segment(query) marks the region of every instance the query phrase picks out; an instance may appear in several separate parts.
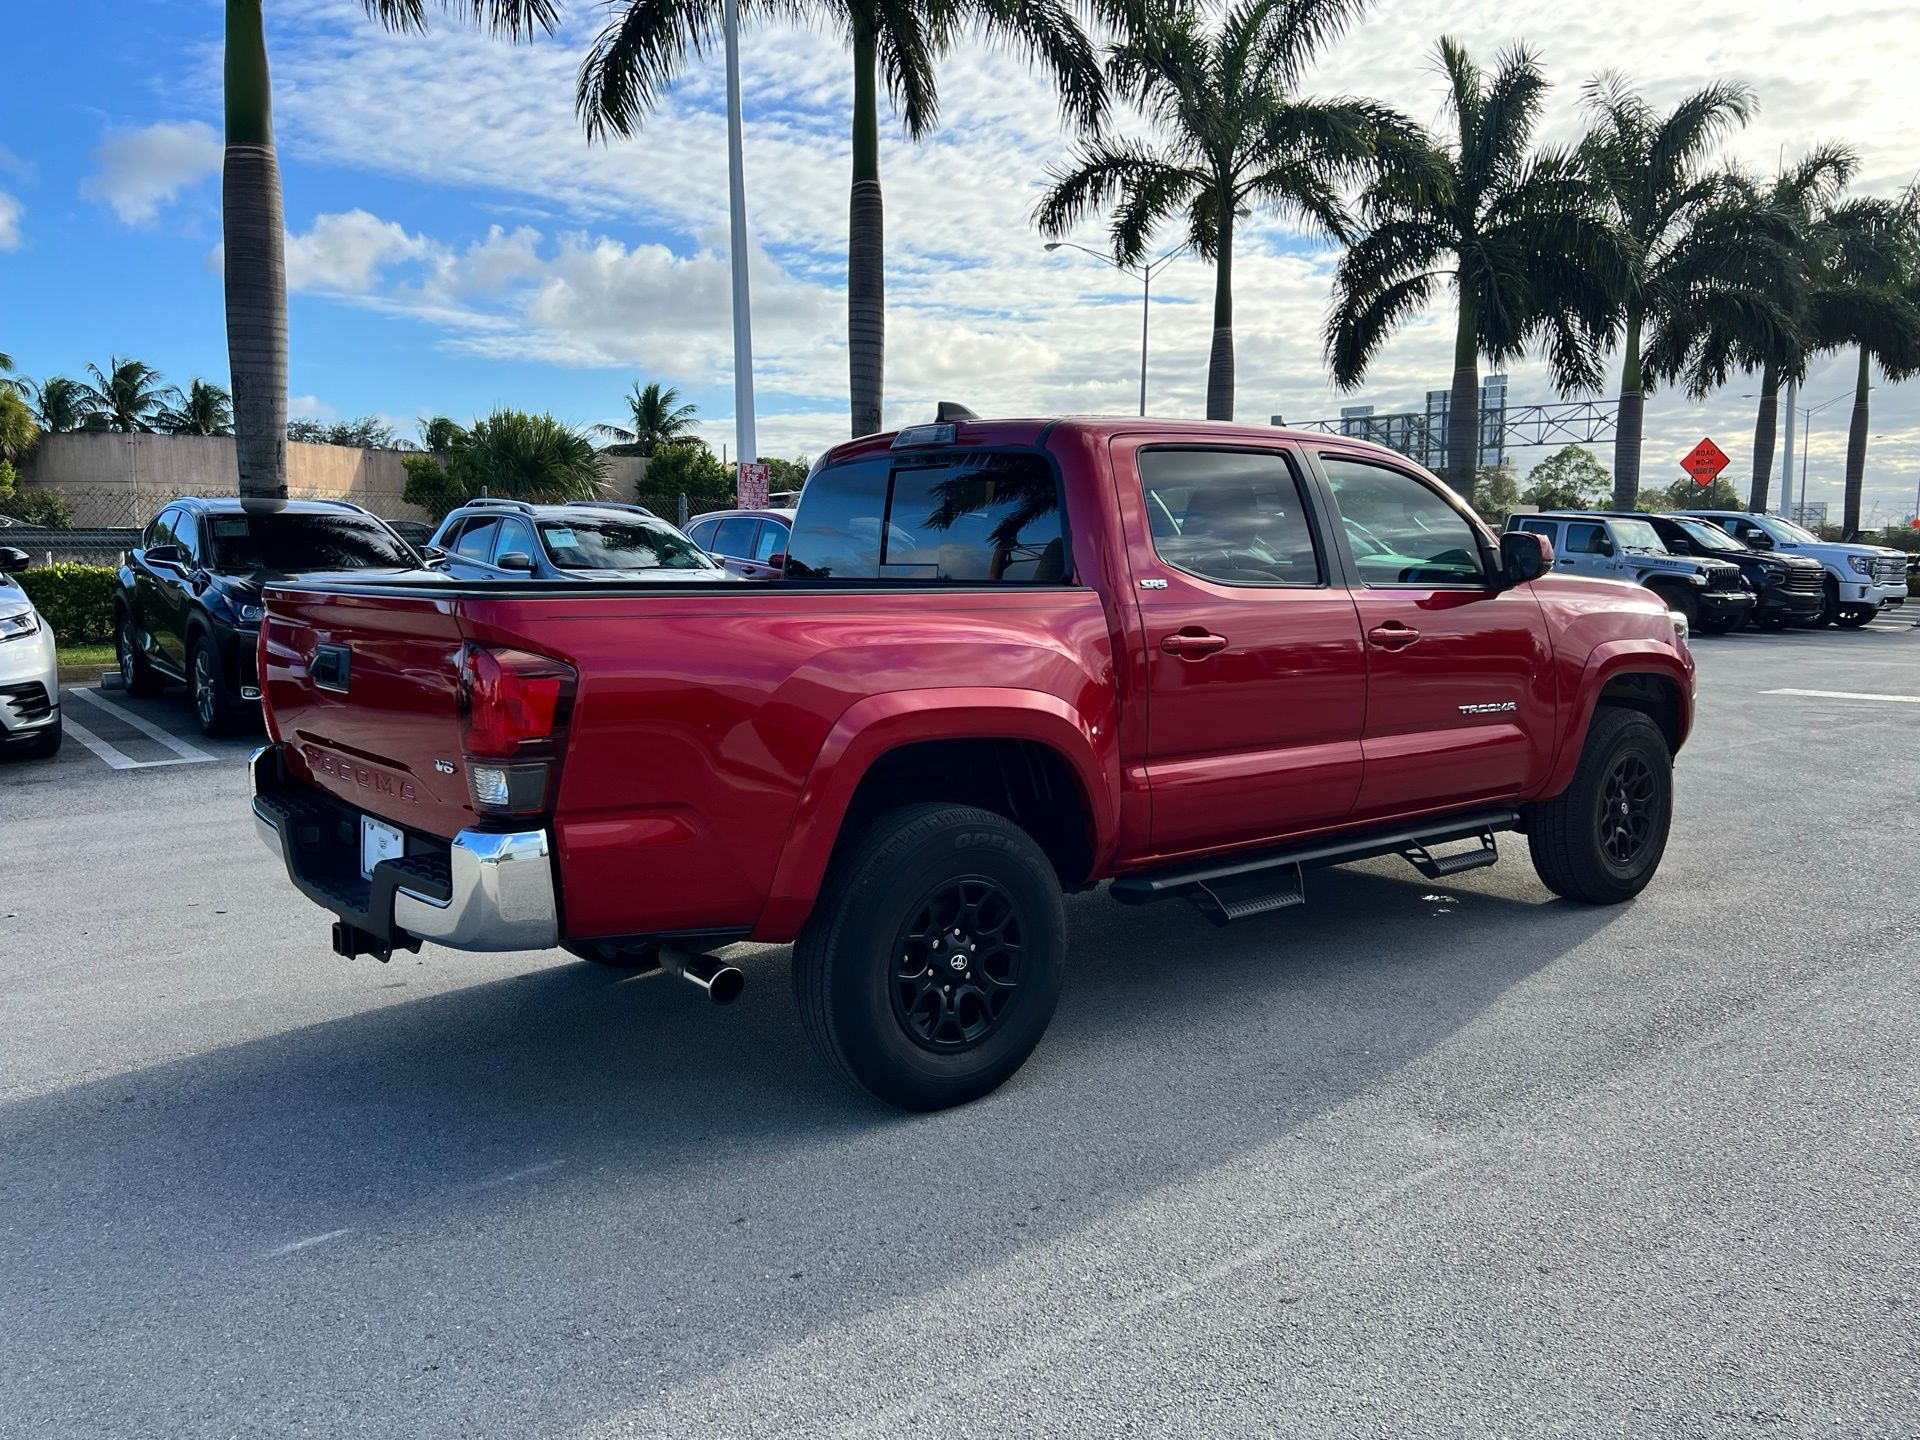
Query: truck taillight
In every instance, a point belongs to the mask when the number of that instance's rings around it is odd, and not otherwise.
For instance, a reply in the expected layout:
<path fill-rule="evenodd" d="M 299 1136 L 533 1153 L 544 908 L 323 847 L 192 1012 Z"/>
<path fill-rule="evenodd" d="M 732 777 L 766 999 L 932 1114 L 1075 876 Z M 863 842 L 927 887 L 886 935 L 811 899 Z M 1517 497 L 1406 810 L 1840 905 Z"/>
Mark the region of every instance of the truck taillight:
<path fill-rule="evenodd" d="M 264 616 L 256 640 L 255 667 L 256 683 L 261 693 L 263 722 L 270 741 L 278 745 L 282 738 L 273 714 L 267 678 L 269 673 L 268 662 L 268 624 Z"/>
<path fill-rule="evenodd" d="M 576 671 L 559 660 L 529 652 L 468 644 L 461 653 L 459 701 L 465 725 L 466 751 L 470 755 L 504 759 L 514 757 L 526 746 L 563 738 L 576 684 Z"/>
<path fill-rule="evenodd" d="M 529 652 L 469 643 L 460 656 L 459 704 L 465 727 L 466 770 L 476 813 L 506 816 L 544 814 L 550 807 L 576 686 L 576 671 L 560 660 Z"/>

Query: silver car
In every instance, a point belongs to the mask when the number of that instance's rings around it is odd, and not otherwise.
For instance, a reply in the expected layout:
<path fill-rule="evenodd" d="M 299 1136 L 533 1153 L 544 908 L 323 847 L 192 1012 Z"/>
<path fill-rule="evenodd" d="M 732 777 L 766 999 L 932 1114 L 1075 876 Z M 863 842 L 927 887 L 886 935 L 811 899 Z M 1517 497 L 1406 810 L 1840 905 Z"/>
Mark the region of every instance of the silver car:
<path fill-rule="evenodd" d="M 10 572 L 27 568 L 28 556 L 17 548 L 0 546 L 0 756 L 52 757 L 60 747 L 62 736 L 55 642 L 50 627 L 38 613 L 27 595 L 11 578 Z"/>

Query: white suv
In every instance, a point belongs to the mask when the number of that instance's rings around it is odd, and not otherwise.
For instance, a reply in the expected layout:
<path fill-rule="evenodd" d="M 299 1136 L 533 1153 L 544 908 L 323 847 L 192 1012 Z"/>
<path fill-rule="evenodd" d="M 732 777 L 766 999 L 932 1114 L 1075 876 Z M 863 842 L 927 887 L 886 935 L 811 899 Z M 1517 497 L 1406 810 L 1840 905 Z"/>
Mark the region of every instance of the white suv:
<path fill-rule="evenodd" d="M 1731 511 L 1680 511 L 1674 513 L 1710 521 L 1753 549 L 1781 551 L 1818 560 L 1827 572 L 1825 584 L 1826 606 L 1818 622 L 1856 629 L 1869 623 L 1881 610 L 1904 606 L 1907 594 L 1904 553 L 1886 547 L 1825 541 L 1779 516 Z"/>
<path fill-rule="evenodd" d="M 22 754 L 34 757 L 50 757 L 60 749 L 62 734 L 55 644 L 51 630 L 22 589 L 11 581 L 7 572 L 25 568 L 29 557 L 17 548 L 0 547 L 0 754 Z"/>

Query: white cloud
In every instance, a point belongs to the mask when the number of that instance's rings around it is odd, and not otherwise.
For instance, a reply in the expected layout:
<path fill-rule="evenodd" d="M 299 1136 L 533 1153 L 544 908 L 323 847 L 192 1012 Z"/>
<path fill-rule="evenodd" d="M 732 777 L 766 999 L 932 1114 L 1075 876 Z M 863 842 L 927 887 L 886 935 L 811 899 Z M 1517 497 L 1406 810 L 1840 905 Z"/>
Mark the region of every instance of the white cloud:
<path fill-rule="evenodd" d="M 124 224 L 143 225 L 153 220 L 163 206 L 170 204 L 181 191 L 221 169 L 224 147 L 219 133 L 203 121 L 159 122 L 143 128 L 111 132 L 93 154 L 97 172 L 82 183 L 82 193 L 110 204 Z"/>
<path fill-rule="evenodd" d="M 24 242 L 20 223 L 25 208 L 18 199 L 8 193 L 0 192 L 0 251 L 18 249 Z"/>
<path fill-rule="evenodd" d="M 294 418 L 330 421 L 344 418 L 339 408 L 322 400 L 315 394 L 289 397 L 289 415 Z"/>
<path fill-rule="evenodd" d="M 428 258 L 434 249 L 424 237 L 410 235 L 398 223 L 380 220 L 361 208 L 349 212 L 321 215 L 306 234 L 287 234 L 285 248 L 287 279 L 290 290 L 360 295 L 369 292 L 389 265 Z"/>

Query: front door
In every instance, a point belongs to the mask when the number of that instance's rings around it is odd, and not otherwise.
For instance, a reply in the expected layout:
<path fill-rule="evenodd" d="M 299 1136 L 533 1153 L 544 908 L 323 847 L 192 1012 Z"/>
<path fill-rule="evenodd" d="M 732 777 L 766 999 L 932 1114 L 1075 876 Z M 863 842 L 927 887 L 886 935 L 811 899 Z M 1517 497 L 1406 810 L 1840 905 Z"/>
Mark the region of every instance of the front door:
<path fill-rule="evenodd" d="M 1364 776 L 1353 818 L 1374 819 L 1518 795 L 1543 778 L 1551 762 L 1555 728 L 1555 691 L 1547 632 L 1540 606 L 1528 587 L 1500 588 L 1489 574 L 1479 532 L 1435 482 L 1399 466 L 1334 452 L 1319 456 L 1362 582 L 1354 592 L 1366 648 L 1368 681 Z"/>
<path fill-rule="evenodd" d="M 1339 584 L 1299 461 L 1284 448 L 1146 444 L 1121 438 L 1114 443 L 1114 473 L 1131 555 L 1154 557 L 1132 567 L 1134 594 L 1145 635 L 1148 682 L 1147 744 L 1152 846 L 1161 855 L 1273 837 L 1333 825 L 1345 819 L 1359 790 L 1365 661 L 1351 592 Z"/>

